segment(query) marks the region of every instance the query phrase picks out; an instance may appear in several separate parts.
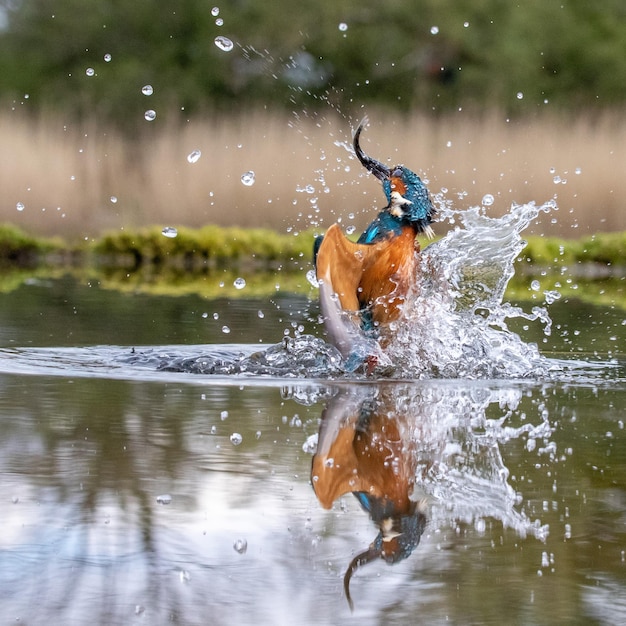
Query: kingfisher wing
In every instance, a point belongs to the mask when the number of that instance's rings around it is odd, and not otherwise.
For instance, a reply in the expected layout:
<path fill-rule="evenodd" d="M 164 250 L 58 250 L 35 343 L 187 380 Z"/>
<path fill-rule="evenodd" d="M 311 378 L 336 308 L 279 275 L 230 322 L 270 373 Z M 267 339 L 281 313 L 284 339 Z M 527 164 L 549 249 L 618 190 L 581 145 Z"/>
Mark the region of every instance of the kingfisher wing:
<path fill-rule="evenodd" d="M 369 253 L 369 246 L 352 242 L 343 233 L 338 224 L 334 224 L 327 231 L 317 252 L 316 261 L 316 269 L 318 281 L 322 281 L 330 290 L 332 294 L 337 294 L 342 309 L 346 311 L 358 311 L 360 307 L 357 294 L 363 271 L 364 262 Z"/>
<path fill-rule="evenodd" d="M 358 295 L 364 267 L 373 252 L 372 246 L 355 243 L 346 238 L 337 224 L 329 228 L 317 250 L 316 261 L 317 278 L 320 284 L 320 307 L 330 342 L 337 347 L 345 359 L 356 362 L 371 352 L 370 342 L 365 337 L 361 329 L 361 321 L 358 314 L 360 307 Z"/>

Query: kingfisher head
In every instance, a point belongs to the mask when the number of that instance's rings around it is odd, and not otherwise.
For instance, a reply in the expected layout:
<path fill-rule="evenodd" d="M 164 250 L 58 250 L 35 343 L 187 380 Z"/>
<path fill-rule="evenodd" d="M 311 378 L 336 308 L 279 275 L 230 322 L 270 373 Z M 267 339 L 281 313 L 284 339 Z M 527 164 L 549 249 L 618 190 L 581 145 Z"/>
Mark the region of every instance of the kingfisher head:
<path fill-rule="evenodd" d="M 382 182 L 384 192 L 388 202 L 387 209 L 391 215 L 409 223 L 419 232 L 423 232 L 431 238 L 434 234 L 430 226 L 435 210 L 426 187 L 418 175 L 403 165 L 399 165 L 390 168 L 378 161 L 366 155 L 361 148 L 359 142 L 360 135 L 364 127 L 369 122 L 366 116 L 361 122 L 355 132 L 353 144 L 356 155 L 362 165 Z"/>

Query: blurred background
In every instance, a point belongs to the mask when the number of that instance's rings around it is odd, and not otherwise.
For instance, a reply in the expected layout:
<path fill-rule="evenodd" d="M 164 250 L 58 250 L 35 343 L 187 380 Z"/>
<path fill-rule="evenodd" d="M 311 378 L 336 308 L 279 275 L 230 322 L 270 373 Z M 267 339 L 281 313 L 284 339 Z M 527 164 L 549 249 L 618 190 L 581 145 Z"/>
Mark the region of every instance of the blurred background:
<path fill-rule="evenodd" d="M 560 210 L 535 229 L 572 238 L 592 232 L 626 230 L 626 124 L 626 5 L 622 0 L 509 3 L 499 0 L 395 0 L 383 3 L 366 0 L 291 2 L 180 0 L 0 0 L 0 219 L 35 233 L 78 238 L 95 236 L 107 230 L 153 224 L 198 226 L 204 224 L 266 226 L 283 231 L 310 226 L 324 228 L 337 219 L 360 228 L 385 201 L 376 181 L 365 173 L 350 153 L 351 132 L 366 113 L 372 123 L 363 136 L 363 148 L 380 161 L 406 164 L 425 178 L 435 198 L 461 209 L 477 204 L 496 215 L 507 211 L 512 203 L 556 201 Z"/>

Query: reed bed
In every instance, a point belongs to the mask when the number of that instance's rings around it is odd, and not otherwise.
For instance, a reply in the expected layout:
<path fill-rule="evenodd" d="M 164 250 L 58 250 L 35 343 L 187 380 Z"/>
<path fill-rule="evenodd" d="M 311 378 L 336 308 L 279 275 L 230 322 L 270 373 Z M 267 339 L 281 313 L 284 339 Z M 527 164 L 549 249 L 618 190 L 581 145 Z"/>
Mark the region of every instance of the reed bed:
<path fill-rule="evenodd" d="M 153 225 L 196 228 L 207 225 L 269 228 L 285 233 L 324 228 L 340 218 L 345 226 L 363 227 L 385 200 L 375 179 L 365 173 L 350 151 L 351 131 L 359 119 L 346 119 L 334 114 L 299 117 L 257 111 L 246 115 L 196 118 L 185 122 L 147 122 L 132 139 L 95 122 L 66 124 L 61 116 L 28 117 L 13 112 L 0 114 L 0 222 L 16 225 L 30 233 L 76 239 L 94 238 L 108 232 Z M 432 194 L 439 194 L 460 209 L 479 204 L 488 193 L 495 198 L 487 212 L 499 216 L 514 202 L 543 202 L 555 198 L 560 209 L 535 226 L 535 231 L 571 239 L 596 232 L 626 230 L 626 123 L 619 112 L 565 118 L 544 114 L 510 121 L 495 111 L 477 117 L 459 113 L 438 118 L 418 113 L 408 118 L 370 110 L 371 125 L 362 136 L 362 145 L 369 154 L 390 164 L 402 161 L 427 179 Z M 254 172 L 254 183 L 248 186 L 241 181 L 245 172 Z M 196 163 L 187 159 L 196 149 L 202 152 Z"/>

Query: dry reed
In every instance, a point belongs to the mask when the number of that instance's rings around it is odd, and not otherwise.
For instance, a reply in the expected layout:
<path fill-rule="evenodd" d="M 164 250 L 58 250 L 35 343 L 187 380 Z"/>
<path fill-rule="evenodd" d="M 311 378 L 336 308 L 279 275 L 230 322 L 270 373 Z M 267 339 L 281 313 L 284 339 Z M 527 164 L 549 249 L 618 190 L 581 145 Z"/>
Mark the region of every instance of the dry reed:
<path fill-rule="evenodd" d="M 299 118 L 259 112 L 249 115 L 193 120 L 179 125 L 147 121 L 140 135 L 131 140 L 95 124 L 65 126 L 59 117 L 45 116 L 34 119 L 7 113 L 0 116 L 0 221 L 15 224 L 30 232 L 74 238 L 95 236 L 104 231 L 144 225 L 198 226 L 208 224 L 269 227 L 282 231 L 327 226 L 338 218 L 359 228 L 369 220 L 384 199 L 376 180 L 366 174 L 349 150 L 353 123 L 334 114 Z M 460 114 L 435 118 L 417 114 L 408 119 L 370 112 L 371 125 L 361 138 L 365 150 L 380 161 L 405 163 L 428 180 L 432 194 L 443 193 L 458 208 L 479 204 L 486 193 L 494 195 L 493 214 L 503 213 L 512 202 L 544 202 L 555 196 L 560 209 L 537 227 L 548 234 L 575 237 L 599 231 L 626 230 L 626 126 L 618 113 L 595 117 L 561 118 L 545 115 L 510 122 L 495 112 L 476 118 Z M 255 172 L 255 184 L 246 187 L 240 177 L 247 171 Z M 203 155 L 193 164 L 186 157 L 196 149 Z"/>

